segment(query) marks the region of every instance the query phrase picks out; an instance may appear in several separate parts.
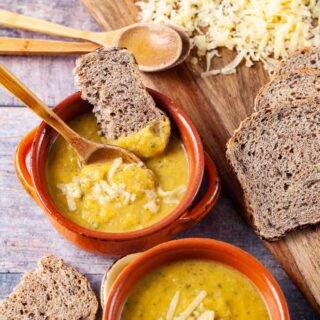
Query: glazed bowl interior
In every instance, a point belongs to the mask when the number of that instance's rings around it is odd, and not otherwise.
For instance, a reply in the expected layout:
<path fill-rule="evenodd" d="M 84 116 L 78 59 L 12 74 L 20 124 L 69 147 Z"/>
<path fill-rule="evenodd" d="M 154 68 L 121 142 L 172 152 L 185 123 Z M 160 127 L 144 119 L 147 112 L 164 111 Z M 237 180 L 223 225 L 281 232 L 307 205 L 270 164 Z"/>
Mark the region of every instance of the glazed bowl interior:
<path fill-rule="evenodd" d="M 34 185 L 41 204 L 51 216 L 55 220 L 72 230 L 90 237 L 105 239 L 112 237 L 112 239 L 130 239 L 152 233 L 169 225 L 185 213 L 192 204 L 197 194 L 201 184 L 204 172 L 204 154 L 202 144 L 199 136 L 195 128 L 187 116 L 169 99 L 161 94 L 149 89 L 158 107 L 167 113 L 184 146 L 188 161 L 189 178 L 185 194 L 180 203 L 172 213 L 158 222 L 141 230 L 134 231 L 123 233 L 110 233 L 95 231 L 81 226 L 68 219 L 56 206 L 50 195 L 47 184 L 46 177 L 46 164 L 50 148 L 57 137 L 57 133 L 49 126 L 43 122 L 40 125 L 35 137 L 31 157 L 31 168 Z M 54 110 L 66 123 L 83 114 L 91 111 L 93 106 L 82 100 L 79 93 L 75 93 L 56 106 Z"/>
<path fill-rule="evenodd" d="M 126 267 L 122 271 L 114 283 L 109 294 L 104 311 L 104 320 L 120 320 L 123 307 L 130 292 L 140 279 L 150 272 L 161 266 L 177 260 L 196 259 L 201 259 L 210 260 L 224 264 L 237 270 L 251 280 L 251 282 L 255 285 L 264 301 L 269 313 L 270 319 L 285 320 L 289 320 L 289 314 L 285 299 L 281 290 L 275 279 L 263 265 L 250 255 L 238 248 L 224 242 L 208 239 L 184 239 L 166 242 L 146 251 Z"/>

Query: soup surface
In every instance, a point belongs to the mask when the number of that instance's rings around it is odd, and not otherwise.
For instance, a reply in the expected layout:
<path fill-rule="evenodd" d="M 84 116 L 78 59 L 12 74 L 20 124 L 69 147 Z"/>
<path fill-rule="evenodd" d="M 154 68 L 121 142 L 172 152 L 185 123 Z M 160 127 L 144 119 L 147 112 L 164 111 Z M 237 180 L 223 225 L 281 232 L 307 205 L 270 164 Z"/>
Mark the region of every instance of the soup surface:
<path fill-rule="evenodd" d="M 81 167 L 80 163 L 76 154 L 63 138 L 59 136 L 51 148 L 48 159 L 47 168 L 47 178 L 49 191 L 57 207 L 70 219 L 80 225 L 91 229 L 106 232 L 126 232 L 141 229 L 151 225 L 162 219 L 175 209 L 183 197 L 188 179 L 188 164 L 186 155 L 182 143 L 173 132 L 168 145 L 162 154 L 145 160 L 145 164 L 150 170 L 134 165 L 123 164 L 120 158 L 112 162 L 101 165 L 97 164 Z M 77 118 L 69 123 L 70 127 L 83 136 L 91 140 L 101 143 L 107 143 L 106 139 L 99 136 L 97 132 L 97 127 L 95 118 L 90 112 Z M 137 140 L 136 136 L 129 139 Z"/>
<path fill-rule="evenodd" d="M 177 261 L 161 267 L 150 273 L 140 280 L 134 288 L 128 298 L 123 310 L 121 320 L 131 320 L 135 319 L 146 320 L 154 319 L 157 320 L 178 320 L 182 319 L 219 320 L 265 320 L 270 319 L 265 305 L 260 295 L 255 287 L 248 278 L 243 275 L 236 270 L 222 264 L 206 260 L 191 260 L 185 260 Z"/>

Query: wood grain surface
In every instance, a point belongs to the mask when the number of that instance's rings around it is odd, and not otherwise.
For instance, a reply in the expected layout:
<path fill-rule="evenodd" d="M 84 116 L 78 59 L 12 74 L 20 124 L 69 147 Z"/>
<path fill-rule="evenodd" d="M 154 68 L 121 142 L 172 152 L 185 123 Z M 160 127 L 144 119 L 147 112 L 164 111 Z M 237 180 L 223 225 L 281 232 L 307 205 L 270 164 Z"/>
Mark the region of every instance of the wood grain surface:
<path fill-rule="evenodd" d="M 194 74 L 184 65 L 161 74 L 147 76 L 148 82 L 163 92 L 170 92 L 170 96 L 181 104 L 198 128 L 206 149 L 216 162 L 225 188 L 240 208 L 243 204 L 241 189 L 227 163 L 225 157 L 225 146 L 227 141 L 243 119 L 253 112 L 253 101 L 259 88 L 268 81 L 268 76 L 260 63 L 253 68 L 241 67 L 237 74 L 226 76 L 222 75 L 204 79 Z M 283 266 L 286 271 L 298 286 L 318 313 L 320 312 L 320 228 L 313 230 L 308 229 L 301 231 L 297 231 L 275 243 L 264 242 L 270 250 Z M 101 0 L 81 0 L 104 29 L 120 27 L 124 19 L 127 24 L 133 22 L 134 17 L 138 15 L 137 9 L 131 0 L 119 0 L 114 2 Z M 222 61 L 225 65 L 232 57 L 232 53 L 225 50 L 222 55 Z"/>
<path fill-rule="evenodd" d="M 53 229 L 42 212 L 21 187 L 15 175 L 12 158 L 18 141 L 40 121 L 19 103 L 1 90 L 0 107 L 0 228 L 0 300 L 7 296 L 20 280 L 22 273 L 35 268 L 37 259 L 46 253 L 56 254 L 88 276 L 98 294 L 101 277 L 107 267 L 114 261 L 113 257 L 103 258 L 78 250 L 59 236 Z M 209 132 L 210 136 L 204 143 L 219 164 L 226 161 L 220 151 L 224 149 L 225 142 L 232 131 L 251 109 L 253 95 L 267 79 L 260 66 L 249 70 L 245 69 L 226 84 L 221 83 L 220 77 L 203 80 L 189 69 L 186 64 L 168 72 L 145 76 L 146 84 L 166 94 L 180 103 L 195 122 L 203 138 Z M 282 287 L 288 302 L 292 320 L 320 320 L 320 317 L 313 312 L 299 292 L 253 232 L 227 198 L 234 195 L 235 190 L 225 188 L 223 195 L 211 214 L 192 229 L 183 233 L 178 237 L 205 237 L 219 239 L 236 245 L 254 255 L 272 272 Z M 54 105 L 67 95 L 75 91 L 72 72 L 75 57 L 7 57 L 0 57 L 0 63 L 4 63 L 23 80 L 50 105 Z M 2 0 L 0 7 L 10 10 L 74 27 L 97 32 L 99 27 L 77 0 L 64 1 L 60 0 Z M 103 1 L 103 11 L 91 10 L 96 19 L 107 29 L 124 26 L 128 21 L 135 21 L 137 12 L 131 1 L 113 1 Z M 45 37 L 25 32 L 0 29 L 1 36 L 32 37 Z M 252 94 L 248 92 L 243 80 L 249 78 Z M 228 176 L 230 172 L 219 165 L 223 176 Z M 93 0 L 85 2 L 99 7 L 98 2 Z M 223 127 L 215 122 L 217 118 L 227 125 Z M 292 264 L 292 268 L 299 268 L 291 261 L 292 257 L 287 256 L 288 261 Z M 226 51 L 225 62 L 232 58 Z M 277 250 L 282 250 L 282 243 L 279 243 Z M 220 109 L 223 104 L 225 112 Z M 283 250 L 287 252 L 286 243 Z M 234 113 L 235 107 L 237 111 L 236 117 Z M 103 19 L 104 13 L 108 19 Z M 237 98 L 241 92 L 241 99 Z M 199 120 L 199 113 L 203 119 Z"/>

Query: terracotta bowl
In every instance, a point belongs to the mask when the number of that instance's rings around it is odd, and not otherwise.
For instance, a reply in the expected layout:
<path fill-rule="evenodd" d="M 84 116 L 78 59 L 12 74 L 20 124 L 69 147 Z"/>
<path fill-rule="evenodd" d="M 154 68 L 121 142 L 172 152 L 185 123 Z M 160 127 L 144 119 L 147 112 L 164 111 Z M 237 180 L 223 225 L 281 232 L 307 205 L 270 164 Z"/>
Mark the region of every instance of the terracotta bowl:
<path fill-rule="evenodd" d="M 244 251 L 236 247 L 224 242 L 208 239 L 195 239 L 190 238 L 166 242 L 144 252 L 137 257 L 122 270 L 111 287 L 104 309 L 103 320 L 120 320 L 123 307 L 130 292 L 137 282 L 148 273 L 162 265 L 167 264 L 173 261 L 185 259 L 207 259 L 222 263 L 231 267 L 237 270 L 249 278 L 254 284 L 260 293 L 269 312 L 270 320 L 289 320 L 290 318 L 288 309 L 285 298 L 280 287 L 269 271 L 258 261 L 253 257 Z"/>
<path fill-rule="evenodd" d="M 194 126 L 186 114 L 167 97 L 151 89 L 149 91 L 156 102 L 157 106 L 166 112 L 177 129 L 186 150 L 189 166 L 189 180 L 186 193 L 182 200 L 176 209 L 164 219 L 142 230 L 124 233 L 111 233 L 99 232 L 82 227 L 68 219 L 59 210 L 51 198 L 47 187 L 46 174 L 46 167 L 48 152 L 58 134 L 49 126 L 43 122 L 22 139 L 17 149 L 15 160 L 16 172 L 25 189 L 43 209 L 55 228 L 67 239 L 79 247 L 94 253 L 106 255 L 125 254 L 144 250 L 164 241 L 169 240 L 172 236 L 196 223 L 211 210 L 218 197 L 220 189 L 220 183 L 214 163 L 204 152 L 200 138 Z M 82 100 L 79 93 L 75 93 L 64 100 L 53 109 L 63 120 L 67 122 L 82 114 L 92 110 L 92 105 Z M 204 169 L 208 178 L 207 190 L 195 204 L 195 200 L 204 176 Z M 31 159 L 29 168 L 26 161 L 29 154 Z"/>

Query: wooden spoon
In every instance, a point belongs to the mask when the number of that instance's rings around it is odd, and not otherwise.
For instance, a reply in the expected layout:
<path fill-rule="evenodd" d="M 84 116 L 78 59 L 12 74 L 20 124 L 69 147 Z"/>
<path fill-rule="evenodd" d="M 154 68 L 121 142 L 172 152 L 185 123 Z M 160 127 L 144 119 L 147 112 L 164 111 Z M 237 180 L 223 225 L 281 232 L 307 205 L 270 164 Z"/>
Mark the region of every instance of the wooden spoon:
<path fill-rule="evenodd" d="M 100 45 L 90 42 L 72 42 L 52 40 L 35 39 L 27 38 L 0 37 L 0 55 L 68 55 L 83 54 L 91 52 L 100 47 Z M 177 61 L 172 65 L 167 68 L 173 67 L 183 62 L 189 55 L 191 47 L 190 39 L 189 38 L 182 28 L 172 25 L 167 25 L 179 34 L 182 41 L 182 51 Z"/>
<path fill-rule="evenodd" d="M 178 60 L 181 55 L 182 49 L 182 41 L 178 33 L 171 28 L 163 24 L 141 23 L 134 24 L 124 28 L 108 32 L 86 32 L 38 19 L 21 15 L 4 10 L 0 10 L 0 25 L 11 28 L 17 28 L 52 35 L 70 38 L 86 40 L 99 44 L 105 47 L 119 46 L 128 47 L 136 57 L 141 70 L 150 72 L 169 68 Z"/>
<path fill-rule="evenodd" d="M 23 38 L 16 38 L 0 37 L 0 55 L 69 55 L 84 54 L 95 50 L 101 46 L 97 44 L 90 42 L 75 42 L 50 40 Z"/>
<path fill-rule="evenodd" d="M 178 65 L 185 61 L 189 55 L 191 50 L 191 42 L 189 37 L 185 31 L 180 27 L 175 25 L 169 24 L 166 25 L 176 31 L 179 35 L 182 41 L 182 50 L 179 58 L 178 59 L 170 68 Z"/>
<path fill-rule="evenodd" d="M 100 144 L 96 143 L 84 138 L 71 129 L 62 119 L 47 106 L 30 90 L 12 74 L 2 65 L 0 65 L 0 84 L 21 101 L 61 135 L 73 147 L 83 165 L 84 164 L 88 164 L 106 162 L 121 157 L 126 162 L 144 164 L 139 158 L 132 153 L 122 148 L 116 146 Z"/>

